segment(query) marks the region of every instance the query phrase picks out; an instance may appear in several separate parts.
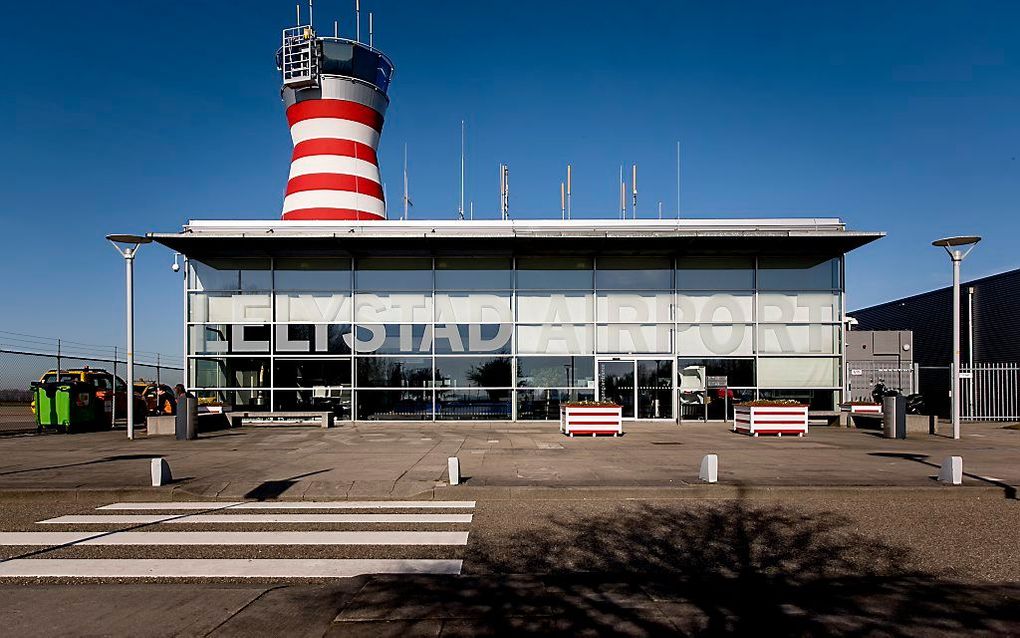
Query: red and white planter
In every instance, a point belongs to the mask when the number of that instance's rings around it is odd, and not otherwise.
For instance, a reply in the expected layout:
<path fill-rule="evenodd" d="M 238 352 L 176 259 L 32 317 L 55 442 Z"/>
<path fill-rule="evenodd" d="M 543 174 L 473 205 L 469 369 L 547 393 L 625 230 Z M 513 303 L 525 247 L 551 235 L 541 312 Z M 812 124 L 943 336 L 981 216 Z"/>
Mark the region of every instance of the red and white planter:
<path fill-rule="evenodd" d="M 749 434 L 756 437 L 760 434 L 773 434 L 778 436 L 793 435 L 802 436 L 808 432 L 808 405 L 785 405 L 781 406 L 735 406 L 733 431 Z"/>
<path fill-rule="evenodd" d="M 576 435 L 588 435 L 595 436 L 601 434 L 617 436 L 622 435 L 622 406 L 614 405 L 597 406 L 593 405 L 576 405 L 566 404 L 561 407 L 560 431 L 572 437 Z"/>

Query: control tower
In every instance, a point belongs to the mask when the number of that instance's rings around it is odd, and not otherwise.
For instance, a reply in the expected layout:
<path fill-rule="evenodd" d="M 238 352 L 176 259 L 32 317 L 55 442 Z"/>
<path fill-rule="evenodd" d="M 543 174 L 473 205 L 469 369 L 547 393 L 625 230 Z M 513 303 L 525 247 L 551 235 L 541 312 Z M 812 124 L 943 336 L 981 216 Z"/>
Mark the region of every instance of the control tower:
<path fill-rule="evenodd" d="M 281 92 L 294 147 L 282 214 L 283 220 L 381 220 L 386 218 L 386 206 L 377 158 L 377 148 L 389 99 L 387 93 L 393 70 L 392 62 L 384 54 L 364 43 L 339 37 L 319 37 L 310 24 L 286 29 L 282 33 L 282 44 L 276 57 L 282 80 Z"/>

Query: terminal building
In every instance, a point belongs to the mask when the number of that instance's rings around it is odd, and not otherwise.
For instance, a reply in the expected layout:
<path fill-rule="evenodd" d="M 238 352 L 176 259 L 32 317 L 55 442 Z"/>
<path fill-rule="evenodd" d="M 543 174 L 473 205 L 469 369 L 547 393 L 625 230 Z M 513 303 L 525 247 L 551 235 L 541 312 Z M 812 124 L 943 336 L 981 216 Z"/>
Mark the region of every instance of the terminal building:
<path fill-rule="evenodd" d="M 526 220 L 388 221 L 376 154 L 393 66 L 383 54 L 359 41 L 320 37 L 308 26 L 285 30 L 277 58 L 283 77 L 282 95 L 295 148 L 280 221 L 190 221 L 181 232 L 150 235 L 185 258 L 185 384 L 205 402 L 218 402 L 248 411 L 332 410 L 340 420 L 556 420 L 563 401 L 609 400 L 622 404 L 625 418 L 665 421 L 730 418 L 733 403 L 756 398 L 796 399 L 830 412 L 843 397 L 845 254 L 883 234 L 849 230 L 840 219 Z"/>

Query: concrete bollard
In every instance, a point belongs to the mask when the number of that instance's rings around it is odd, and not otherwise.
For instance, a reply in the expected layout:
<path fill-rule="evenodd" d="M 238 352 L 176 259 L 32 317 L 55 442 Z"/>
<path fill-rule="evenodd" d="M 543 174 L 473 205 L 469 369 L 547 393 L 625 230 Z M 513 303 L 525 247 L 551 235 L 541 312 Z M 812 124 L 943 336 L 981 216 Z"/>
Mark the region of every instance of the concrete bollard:
<path fill-rule="evenodd" d="M 718 483 L 718 456 L 715 454 L 708 454 L 702 458 L 699 474 L 699 479 L 704 482 L 711 483 Z"/>
<path fill-rule="evenodd" d="M 152 486 L 157 487 L 169 484 L 172 480 L 171 470 L 165 459 L 161 458 L 153 458 L 151 461 L 151 476 Z"/>
<path fill-rule="evenodd" d="M 461 477 L 459 459 L 456 457 L 449 457 L 448 461 L 449 481 L 449 485 L 459 485 Z"/>
<path fill-rule="evenodd" d="M 945 458 L 942 463 L 938 477 L 938 481 L 948 483 L 952 485 L 961 485 L 963 476 L 963 461 L 961 456 L 951 456 Z"/>

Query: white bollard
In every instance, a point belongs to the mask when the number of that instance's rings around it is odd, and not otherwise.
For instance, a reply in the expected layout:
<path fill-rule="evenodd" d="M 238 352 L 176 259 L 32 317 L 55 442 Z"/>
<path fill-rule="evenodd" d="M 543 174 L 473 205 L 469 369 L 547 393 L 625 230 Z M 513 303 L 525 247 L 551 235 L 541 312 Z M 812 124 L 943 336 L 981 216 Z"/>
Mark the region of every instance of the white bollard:
<path fill-rule="evenodd" d="M 171 470 L 165 459 L 161 458 L 153 458 L 150 465 L 152 486 L 157 487 L 169 484 L 172 480 Z"/>
<path fill-rule="evenodd" d="M 702 458 L 699 474 L 699 479 L 704 482 L 711 483 L 718 483 L 718 456 L 715 454 L 708 454 Z"/>
<path fill-rule="evenodd" d="M 942 463 L 938 477 L 938 481 L 948 483 L 952 485 L 961 485 L 963 476 L 963 461 L 961 456 L 951 456 L 945 458 Z"/>
<path fill-rule="evenodd" d="M 456 457 L 449 457 L 448 461 L 449 481 L 449 485 L 458 485 L 460 482 L 460 468 L 459 459 Z"/>

